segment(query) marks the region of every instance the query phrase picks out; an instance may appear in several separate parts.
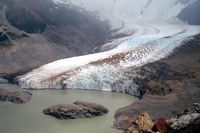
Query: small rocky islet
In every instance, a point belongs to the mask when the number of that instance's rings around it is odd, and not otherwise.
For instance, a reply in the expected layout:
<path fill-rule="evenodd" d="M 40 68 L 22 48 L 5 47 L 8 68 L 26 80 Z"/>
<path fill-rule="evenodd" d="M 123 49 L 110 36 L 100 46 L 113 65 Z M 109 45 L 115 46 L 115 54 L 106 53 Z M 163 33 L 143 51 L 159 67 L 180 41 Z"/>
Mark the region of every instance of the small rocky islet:
<path fill-rule="evenodd" d="M 1 89 L 0 87 L 0 100 L 3 101 L 9 101 L 13 103 L 19 104 L 23 104 L 29 102 L 31 98 L 32 94 L 30 92 L 26 91 L 12 91 L 4 89 Z"/>
<path fill-rule="evenodd" d="M 52 106 L 49 107 L 43 110 L 43 112 L 44 114 L 53 116 L 59 119 L 70 119 L 87 118 L 92 118 L 94 117 L 103 115 L 109 112 L 108 109 L 103 106 L 99 104 L 86 102 L 81 101 L 77 101 L 72 104 L 74 105 L 68 105 L 60 104 Z"/>
<path fill-rule="evenodd" d="M 74 105 L 69 105 L 59 104 L 52 106 L 49 107 L 43 110 L 43 112 L 44 114 L 53 116 L 59 119 L 68 119 L 87 118 L 92 118 L 97 116 L 101 116 L 109 112 L 109 110 L 105 107 L 99 104 L 86 102 L 81 101 L 77 101 L 72 104 Z M 29 102 L 31 99 L 32 93 L 31 93 L 27 91 L 12 91 L 0 88 L 0 101 L 9 101 L 16 104 L 23 104 Z"/>

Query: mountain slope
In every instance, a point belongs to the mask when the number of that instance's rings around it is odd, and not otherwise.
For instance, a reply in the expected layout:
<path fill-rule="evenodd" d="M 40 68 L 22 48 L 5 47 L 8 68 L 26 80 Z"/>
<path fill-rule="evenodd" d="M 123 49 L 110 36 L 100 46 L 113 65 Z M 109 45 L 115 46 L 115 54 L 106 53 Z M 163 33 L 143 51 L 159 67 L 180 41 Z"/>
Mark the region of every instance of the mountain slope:
<path fill-rule="evenodd" d="M 187 7 L 183 9 L 181 13 L 177 16 L 180 20 L 187 22 L 189 24 L 196 25 L 200 25 L 200 15 L 199 17 L 200 7 L 199 9 L 200 5 L 200 1 L 197 0 L 197 1 Z"/>
<path fill-rule="evenodd" d="M 0 73 L 4 73 L 7 78 L 14 77 L 11 75 L 15 75 L 24 71 L 30 71 L 31 69 L 59 59 L 92 53 L 94 52 L 94 48 L 98 47 L 106 41 L 109 37 L 111 33 L 110 29 L 108 24 L 104 21 L 99 20 L 96 16 L 89 12 L 83 11 L 81 7 L 71 5 L 64 5 L 66 6 L 55 4 L 54 2 L 47 0 L 39 1 L 41 0 L 11 0 L 7 1 L 0 1 L 0 31 L 1 35 L 0 40 Z"/>

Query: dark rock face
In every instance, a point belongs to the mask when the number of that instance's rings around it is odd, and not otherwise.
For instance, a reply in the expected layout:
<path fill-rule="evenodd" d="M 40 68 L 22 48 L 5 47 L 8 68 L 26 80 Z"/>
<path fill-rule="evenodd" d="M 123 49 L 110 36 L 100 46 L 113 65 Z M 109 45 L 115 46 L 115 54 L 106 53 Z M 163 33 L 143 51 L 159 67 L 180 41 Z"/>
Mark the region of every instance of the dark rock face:
<path fill-rule="evenodd" d="M 87 30 L 85 31 L 91 34 L 99 34 L 95 36 L 97 37 L 101 36 L 101 37 L 105 36 L 104 34 L 108 33 L 109 35 L 109 31 L 105 28 L 110 28 L 107 24 L 102 21 L 98 20 L 95 16 L 81 8 L 82 7 L 77 7 L 73 5 L 67 5 L 63 6 L 54 3 L 54 2 L 47 0 L 39 1 L 41 0 L 20 0 L 14 1 L 12 0 L 7 4 L 8 6 L 6 13 L 6 16 L 10 23 L 14 26 L 21 30 L 23 30 L 27 32 L 28 33 L 39 33 L 44 31 L 49 25 L 56 26 L 71 26 L 80 30 Z"/>
<path fill-rule="evenodd" d="M 0 48 L 8 48 L 12 46 L 12 44 L 9 38 L 8 34 L 6 34 L 2 32 L 0 32 Z M 0 25 L 0 27 L 1 27 L 1 26 Z"/>
<path fill-rule="evenodd" d="M 29 33 L 33 33 L 42 32 L 44 31 L 46 25 L 45 24 L 38 15 L 31 13 L 26 10 L 26 8 L 20 8 L 20 6 L 16 4 L 11 2 L 10 4 L 9 2 L 9 8 L 7 10 L 6 16 L 8 20 L 9 20 L 11 24 L 21 30 L 25 31 Z M 13 18 L 14 16 L 15 18 L 15 19 Z M 20 20 L 21 18 L 21 22 Z"/>
<path fill-rule="evenodd" d="M 195 78 L 195 73 L 191 72 L 180 72 L 174 69 L 169 65 L 167 63 L 161 62 L 156 62 L 145 65 L 141 68 L 140 69 L 137 74 L 139 75 L 143 75 L 145 77 L 143 78 L 137 78 L 133 79 L 133 82 L 137 85 L 139 86 L 139 90 L 143 92 L 141 94 L 145 94 L 162 95 L 166 95 L 171 93 L 174 89 L 172 88 L 176 87 L 172 85 L 174 85 L 174 82 L 180 82 L 184 80 L 191 79 Z"/>
<path fill-rule="evenodd" d="M 7 36 L 1 32 L 0 33 L 0 42 L 1 42 L 5 41 L 9 39 L 8 36 Z"/>
<path fill-rule="evenodd" d="M 93 103 L 84 102 L 80 101 L 77 101 L 73 103 L 75 105 L 60 105 L 62 104 L 51 106 L 43 110 L 43 112 L 44 114 L 53 116 L 59 119 L 69 119 L 86 118 L 90 118 L 103 115 L 107 113 L 108 111 L 109 110 L 101 105 Z"/>
<path fill-rule="evenodd" d="M 179 13 L 177 17 L 181 20 L 188 23 L 189 24 L 196 25 L 200 25 L 200 18 L 199 14 L 200 10 L 200 1 L 198 0 L 197 1 L 183 9 L 180 14 Z"/>
<path fill-rule="evenodd" d="M 32 94 L 30 92 L 24 91 L 15 91 L 13 92 L 8 90 L 2 89 L 0 89 L 0 100 L 3 101 L 8 101 L 18 104 L 26 103 L 30 101 Z"/>

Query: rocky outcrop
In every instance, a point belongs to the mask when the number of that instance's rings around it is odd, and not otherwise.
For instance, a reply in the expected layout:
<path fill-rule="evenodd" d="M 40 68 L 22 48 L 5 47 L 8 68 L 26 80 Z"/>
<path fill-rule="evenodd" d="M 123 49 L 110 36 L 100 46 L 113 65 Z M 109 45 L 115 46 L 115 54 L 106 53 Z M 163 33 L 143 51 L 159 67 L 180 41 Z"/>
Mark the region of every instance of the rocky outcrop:
<path fill-rule="evenodd" d="M 170 127 L 175 130 L 178 130 L 182 128 L 186 127 L 190 124 L 194 122 L 197 118 L 200 118 L 200 114 L 198 113 L 194 113 L 190 114 L 187 114 L 182 116 L 175 121 L 174 122 Z"/>
<path fill-rule="evenodd" d="M 156 121 L 160 118 L 170 119 L 171 117 L 175 117 L 184 115 L 186 113 L 182 112 L 184 110 L 189 113 L 194 112 L 198 112 L 198 102 L 193 105 L 192 101 L 198 101 L 199 97 L 199 91 L 200 89 L 196 86 L 188 86 L 186 90 L 183 90 L 182 94 L 177 94 L 179 95 L 172 94 L 165 96 L 159 96 L 145 95 L 141 100 L 137 101 L 130 105 L 117 110 L 115 114 L 115 116 L 114 127 L 121 130 L 127 129 L 131 126 L 134 121 L 136 121 L 138 116 L 142 115 L 143 112 L 147 112 L 151 117 L 152 119 Z M 192 107 L 194 109 L 189 109 Z"/>
<path fill-rule="evenodd" d="M 199 117 L 193 121 L 188 123 L 189 124 L 184 127 L 178 130 L 169 130 L 169 133 L 199 133 L 200 131 L 200 117 Z"/>
<path fill-rule="evenodd" d="M 128 129 L 127 127 L 131 125 L 137 118 L 139 116 L 144 112 L 148 113 L 152 118 L 153 120 L 157 120 L 160 118 L 170 119 L 172 117 L 177 117 L 184 115 L 184 113 L 179 113 L 185 110 L 190 114 L 192 112 L 188 109 L 192 107 L 196 114 L 198 113 L 200 108 L 199 103 L 195 103 L 200 101 L 200 66 L 200 60 L 199 62 L 200 54 L 199 52 L 200 48 L 200 35 L 197 35 L 191 40 L 187 42 L 182 46 L 176 49 L 173 54 L 166 58 L 156 62 L 148 64 L 138 69 L 138 75 L 140 75 L 133 81 L 144 91 L 144 95 L 142 99 L 128 106 L 121 108 L 116 111 L 115 118 L 114 126 L 118 129 Z M 196 129 L 191 127 L 197 127 L 198 123 L 193 122 L 196 124 L 188 124 L 188 126 L 179 130 L 185 132 L 187 131 L 190 132 L 196 131 Z M 120 118 L 126 118 L 126 121 L 123 119 Z M 190 130 L 186 129 L 190 128 Z"/>
<path fill-rule="evenodd" d="M 194 103 L 193 106 L 194 106 L 194 110 L 199 113 L 200 113 L 200 103 Z"/>
<path fill-rule="evenodd" d="M 26 91 L 11 91 L 3 89 L 0 89 L 0 100 L 3 101 L 8 101 L 18 104 L 26 103 L 30 101 L 32 94 L 30 92 Z"/>
<path fill-rule="evenodd" d="M 137 116 L 136 120 L 134 121 L 132 121 L 127 129 L 121 129 L 124 130 L 124 133 L 151 133 L 149 132 L 154 133 L 160 132 L 163 133 L 198 133 L 200 130 L 200 126 L 199 128 L 200 122 L 200 114 L 195 112 L 194 109 L 192 112 L 183 114 L 183 115 L 175 117 L 177 118 L 172 118 L 167 120 L 163 118 L 159 118 L 158 120 L 153 121 L 150 116 L 146 113 L 143 113 L 142 116 Z"/>
<path fill-rule="evenodd" d="M 101 105 L 94 103 L 90 103 L 81 101 L 77 101 L 72 104 L 74 105 L 66 105 L 62 104 L 51 106 L 43 110 L 43 112 L 44 114 L 53 116 L 59 119 L 69 119 L 86 118 L 90 118 L 103 115 L 107 113 L 108 113 L 108 109 Z"/>
<path fill-rule="evenodd" d="M 140 68 L 139 69 L 137 73 L 139 75 L 138 78 L 133 79 L 133 82 L 137 85 L 139 86 L 139 90 L 141 90 L 144 92 L 140 94 L 162 95 L 166 95 L 171 93 L 176 90 L 175 89 L 177 82 L 182 82 L 186 80 L 191 80 L 196 78 L 196 76 L 194 72 L 187 72 L 182 71 L 182 72 L 176 70 L 168 64 L 167 63 L 156 61 L 158 62 L 151 63 L 144 66 Z M 142 74 L 142 79 L 141 77 Z"/>

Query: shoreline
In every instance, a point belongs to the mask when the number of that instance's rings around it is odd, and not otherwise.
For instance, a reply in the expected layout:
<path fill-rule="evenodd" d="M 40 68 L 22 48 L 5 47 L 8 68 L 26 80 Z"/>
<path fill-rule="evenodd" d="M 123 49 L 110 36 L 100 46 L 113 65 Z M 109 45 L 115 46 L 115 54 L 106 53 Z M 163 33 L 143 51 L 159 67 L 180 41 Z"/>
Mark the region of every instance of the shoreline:
<path fill-rule="evenodd" d="M 114 117 L 115 118 L 114 127 L 117 129 L 125 130 L 129 127 L 130 123 L 134 122 L 136 118 L 140 115 L 145 112 L 151 116 L 153 120 L 157 120 L 161 117 L 167 119 L 178 116 L 182 112 L 193 106 L 193 103 L 200 101 L 200 51 L 200 35 L 196 35 L 194 38 L 186 42 L 181 46 L 175 49 L 173 53 L 170 56 L 155 62 L 145 65 L 141 67 L 139 73 L 143 76 L 147 76 L 144 78 L 137 78 L 136 81 L 138 81 L 138 85 L 144 89 L 145 89 L 145 93 L 142 99 L 133 103 L 129 106 L 123 107 L 117 110 Z M 122 118 L 128 118 L 125 120 Z M 150 71 L 146 70 L 152 70 Z"/>

